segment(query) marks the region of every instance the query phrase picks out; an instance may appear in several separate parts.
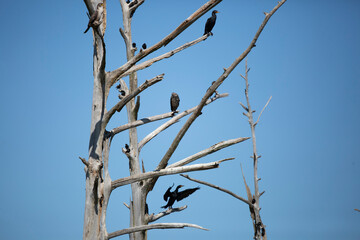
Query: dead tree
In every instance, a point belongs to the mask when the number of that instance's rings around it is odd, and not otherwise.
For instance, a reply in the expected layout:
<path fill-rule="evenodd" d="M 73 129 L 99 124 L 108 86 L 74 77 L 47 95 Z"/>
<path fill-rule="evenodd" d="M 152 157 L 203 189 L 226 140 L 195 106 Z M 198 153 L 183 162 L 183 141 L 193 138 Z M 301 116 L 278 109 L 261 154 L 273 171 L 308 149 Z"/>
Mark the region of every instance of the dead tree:
<path fill-rule="evenodd" d="M 265 19 L 248 47 L 223 73 L 207 90 L 205 94 L 197 105 L 174 116 L 171 112 L 145 118 L 138 120 L 138 112 L 140 104 L 140 93 L 164 79 L 164 72 L 146 81 L 138 80 L 137 71 L 150 67 L 153 63 L 169 57 L 207 39 L 210 35 L 204 35 L 175 49 L 146 61 L 139 62 L 144 58 L 162 47 L 166 46 L 187 28 L 222 0 L 210 0 L 192 14 L 174 30 L 154 45 L 142 49 L 136 53 L 136 48 L 133 44 L 131 22 L 137 9 L 143 4 L 146 0 L 134 0 L 130 2 L 124 0 L 120 0 L 123 23 L 119 30 L 124 40 L 127 60 L 118 68 L 109 72 L 105 72 L 106 56 L 106 48 L 104 38 L 106 27 L 106 0 L 103 1 L 104 10 L 100 25 L 93 27 L 93 41 L 94 45 L 93 62 L 93 74 L 94 78 L 91 123 L 91 129 L 88 159 L 80 158 L 85 165 L 86 181 L 86 192 L 83 235 L 83 239 L 89 240 L 108 239 L 125 234 L 130 234 L 130 239 L 147 239 L 146 231 L 152 229 L 193 227 L 205 229 L 197 225 L 186 223 L 174 223 L 148 224 L 173 212 L 183 210 L 187 207 L 167 210 L 156 215 L 145 213 L 147 195 L 154 187 L 160 176 L 217 168 L 221 162 L 232 159 L 225 159 L 209 163 L 188 165 L 198 159 L 224 148 L 248 139 L 243 137 L 218 143 L 209 148 L 170 165 L 168 163 L 183 137 L 206 105 L 220 98 L 228 96 L 225 94 L 214 94 L 216 90 L 241 61 L 245 58 L 254 46 L 260 34 L 271 16 L 286 0 L 279 3 L 271 13 L 265 13 Z M 190 115 L 176 136 L 155 170 L 146 172 L 140 163 L 139 155 L 143 146 L 160 133 L 175 123 L 180 119 Z M 130 210 L 130 228 L 108 233 L 106 229 L 106 213 L 111 192 L 126 184 L 131 184 L 132 200 L 128 206 Z M 127 130 L 129 134 L 129 145 L 124 146 L 123 151 L 129 162 L 129 176 L 114 180 L 110 179 L 109 168 L 109 155 L 112 139 Z M 137 133 L 137 127 L 152 122 L 168 118 L 169 119 L 139 142 Z M 129 123 L 112 129 L 107 129 L 109 121 L 118 112 L 124 110 L 125 106 Z M 110 89 L 118 83 L 119 102 L 112 106 L 107 105 Z M 94 11 L 100 0 L 84 0 L 90 16 Z M 124 78 L 128 76 L 128 83 L 125 82 Z"/>
<path fill-rule="evenodd" d="M 211 183 L 192 178 L 187 175 L 181 174 L 180 175 L 192 181 L 211 187 L 226 193 L 241 201 L 245 203 L 249 206 L 250 215 L 252 220 L 254 231 L 254 239 L 259 240 L 266 240 L 267 236 L 265 228 L 266 227 L 261 219 L 260 212 L 260 198 L 266 191 L 259 193 L 259 187 L 258 182 L 262 179 L 258 177 L 257 171 L 258 167 L 258 161 L 261 156 L 257 153 L 255 128 L 259 122 L 261 116 L 263 112 L 271 100 L 271 96 L 258 116 L 255 122 L 253 114 L 255 112 L 251 107 L 249 97 L 249 84 L 248 73 L 250 70 L 247 66 L 247 62 L 246 60 L 245 71 L 245 76 L 241 75 L 241 76 L 245 81 L 245 93 L 246 105 L 240 102 L 240 104 L 245 111 L 243 115 L 247 117 L 250 126 L 253 151 L 251 158 L 253 159 L 253 166 L 254 174 L 253 172 L 254 182 L 254 194 L 252 194 L 250 189 L 246 181 L 245 176 L 241 166 L 241 170 L 247 195 L 247 199 L 240 196 L 229 190 L 215 185 Z"/>

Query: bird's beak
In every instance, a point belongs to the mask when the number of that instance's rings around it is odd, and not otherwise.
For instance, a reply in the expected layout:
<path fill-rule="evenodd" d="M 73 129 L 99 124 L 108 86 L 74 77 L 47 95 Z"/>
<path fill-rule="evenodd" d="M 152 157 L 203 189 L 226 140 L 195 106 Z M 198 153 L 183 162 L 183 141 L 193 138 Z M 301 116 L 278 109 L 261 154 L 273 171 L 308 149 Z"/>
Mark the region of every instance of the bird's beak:
<path fill-rule="evenodd" d="M 179 187 L 184 187 L 184 185 L 179 185 Z"/>
<path fill-rule="evenodd" d="M 216 13 L 221 13 L 218 11 L 216 11 Z"/>

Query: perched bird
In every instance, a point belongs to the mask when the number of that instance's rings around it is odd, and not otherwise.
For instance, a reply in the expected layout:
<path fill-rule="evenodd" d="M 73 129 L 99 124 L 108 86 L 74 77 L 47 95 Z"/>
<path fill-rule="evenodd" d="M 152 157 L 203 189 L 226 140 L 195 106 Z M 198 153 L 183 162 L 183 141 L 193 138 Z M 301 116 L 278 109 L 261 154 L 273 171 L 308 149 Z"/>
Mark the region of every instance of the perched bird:
<path fill-rule="evenodd" d="M 126 3 L 129 4 L 130 2 L 130 0 L 126 0 Z"/>
<path fill-rule="evenodd" d="M 125 144 L 125 147 L 126 151 L 124 152 L 129 153 L 130 151 L 130 149 L 128 144 Z"/>
<path fill-rule="evenodd" d="M 175 191 L 172 192 L 170 191 L 174 184 L 172 186 L 168 188 L 163 197 L 165 201 L 168 201 L 166 205 L 161 207 L 167 209 L 169 207 L 171 210 L 173 205 L 176 199 L 176 201 L 180 201 L 183 199 L 187 197 L 193 193 L 197 190 L 201 188 L 199 187 L 187 189 L 183 191 L 177 191 L 184 185 L 178 185 L 175 190 Z"/>
<path fill-rule="evenodd" d="M 211 29 L 212 30 L 215 24 L 216 20 L 216 13 L 220 13 L 216 10 L 214 10 L 213 12 L 212 10 L 212 15 L 211 17 L 207 19 L 205 26 L 204 36 L 205 35 L 210 33 L 212 35 Z"/>
<path fill-rule="evenodd" d="M 133 49 L 134 48 L 136 48 L 136 43 L 134 41 L 132 44 Z"/>
<path fill-rule="evenodd" d="M 147 47 L 146 43 L 143 43 L 142 48 L 145 50 Z"/>
<path fill-rule="evenodd" d="M 90 28 L 91 27 L 96 27 L 100 25 L 103 14 L 104 9 L 103 4 L 104 3 L 98 3 L 97 7 L 95 11 L 91 16 L 89 20 L 87 28 L 84 32 L 85 34 Z"/>
<path fill-rule="evenodd" d="M 179 97 L 177 93 L 173 92 L 171 96 L 170 101 L 171 110 L 173 113 L 174 114 L 177 109 L 179 105 L 180 101 Z"/>

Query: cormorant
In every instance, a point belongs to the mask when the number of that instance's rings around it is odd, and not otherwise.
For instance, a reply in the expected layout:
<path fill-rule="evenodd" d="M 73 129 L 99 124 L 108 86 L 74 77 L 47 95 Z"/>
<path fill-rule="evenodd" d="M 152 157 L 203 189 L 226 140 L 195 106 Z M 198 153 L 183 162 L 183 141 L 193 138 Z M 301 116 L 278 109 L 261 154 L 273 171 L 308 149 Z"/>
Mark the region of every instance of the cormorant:
<path fill-rule="evenodd" d="M 172 192 L 170 191 L 174 184 L 172 186 L 168 188 L 163 197 L 165 201 L 168 201 L 166 205 L 161 207 L 167 209 L 169 207 L 171 210 L 173 205 L 176 199 L 176 201 L 180 201 L 183 199 L 187 197 L 193 193 L 197 190 L 201 188 L 199 187 L 187 189 L 183 191 L 178 192 L 179 188 L 183 187 L 183 185 L 178 185 L 175 190 L 175 191 Z"/>
<path fill-rule="evenodd" d="M 173 116 L 178 107 L 180 102 L 180 99 L 177 93 L 173 92 L 171 96 L 170 101 L 171 111 L 173 112 Z"/>
<path fill-rule="evenodd" d="M 100 25 L 100 21 L 102 17 L 104 9 L 103 4 L 104 3 L 98 3 L 97 7 L 95 11 L 91 16 L 89 20 L 87 28 L 84 32 L 85 34 L 90 28 L 91 27 L 96 27 Z"/>
<path fill-rule="evenodd" d="M 216 20 L 216 13 L 220 13 L 216 10 L 214 10 L 213 12 L 212 10 L 212 15 L 211 17 L 207 19 L 207 21 L 205 25 L 205 29 L 204 34 L 205 35 L 210 33 L 212 35 L 211 29 L 212 30 L 215 24 Z"/>
<path fill-rule="evenodd" d="M 143 43 L 142 48 L 145 50 L 147 47 L 146 43 Z"/>

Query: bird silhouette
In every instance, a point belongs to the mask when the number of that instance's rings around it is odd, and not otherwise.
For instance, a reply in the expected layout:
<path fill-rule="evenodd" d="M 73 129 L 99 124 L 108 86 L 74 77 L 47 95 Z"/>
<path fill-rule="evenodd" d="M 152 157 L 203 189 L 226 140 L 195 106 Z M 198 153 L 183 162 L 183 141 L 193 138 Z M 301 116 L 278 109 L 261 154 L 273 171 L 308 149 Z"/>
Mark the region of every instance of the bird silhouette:
<path fill-rule="evenodd" d="M 213 35 L 212 34 L 212 32 L 211 32 L 216 22 L 216 13 L 220 13 L 216 10 L 214 10 L 213 12 L 212 10 L 212 15 L 211 17 L 207 19 L 205 26 L 205 28 L 204 35 L 209 34 Z"/>
<path fill-rule="evenodd" d="M 177 109 L 179 105 L 180 101 L 180 99 L 177 93 L 173 92 L 170 99 L 170 103 L 171 111 L 172 111 L 174 116 L 175 112 Z"/>
<path fill-rule="evenodd" d="M 199 189 L 201 188 L 199 187 L 187 189 L 183 191 L 177 191 L 184 185 L 178 185 L 174 191 L 172 192 L 171 193 L 171 188 L 175 185 L 173 184 L 172 186 L 168 188 L 163 197 L 165 201 L 168 201 L 166 205 L 161 207 L 165 209 L 169 207 L 171 210 L 173 203 L 174 205 L 175 199 L 176 201 L 180 201 L 183 199 L 187 197 Z"/>

